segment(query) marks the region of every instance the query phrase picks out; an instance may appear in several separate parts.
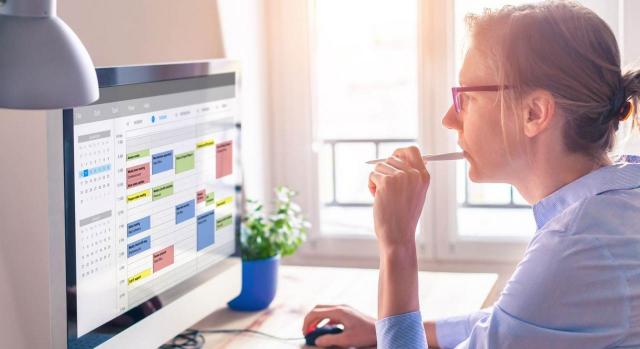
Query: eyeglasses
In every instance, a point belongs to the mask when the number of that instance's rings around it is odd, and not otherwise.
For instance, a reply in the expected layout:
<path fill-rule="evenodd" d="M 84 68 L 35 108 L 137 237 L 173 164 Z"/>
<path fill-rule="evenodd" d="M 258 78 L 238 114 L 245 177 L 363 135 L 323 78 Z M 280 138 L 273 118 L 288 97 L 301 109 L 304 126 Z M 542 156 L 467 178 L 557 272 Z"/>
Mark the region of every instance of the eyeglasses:
<path fill-rule="evenodd" d="M 503 89 L 507 89 L 507 86 L 495 85 L 485 85 L 483 86 L 472 86 L 456 87 L 452 87 L 452 91 L 453 103 L 456 111 L 458 114 L 462 110 L 463 102 L 463 92 L 476 92 L 499 91 Z"/>

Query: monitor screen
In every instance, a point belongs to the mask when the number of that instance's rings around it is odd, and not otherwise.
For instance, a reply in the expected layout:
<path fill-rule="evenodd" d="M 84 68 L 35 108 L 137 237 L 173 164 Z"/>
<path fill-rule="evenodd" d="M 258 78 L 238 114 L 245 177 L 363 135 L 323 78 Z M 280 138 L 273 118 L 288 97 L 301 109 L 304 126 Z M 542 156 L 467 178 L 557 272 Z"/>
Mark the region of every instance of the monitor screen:
<path fill-rule="evenodd" d="M 236 70 L 213 73 L 187 64 L 182 66 L 152 66 L 99 69 L 100 99 L 93 104 L 64 111 L 66 232 L 67 287 L 68 299 L 68 341 L 70 347 L 83 347 L 83 343 L 94 345 L 96 338 L 103 341 L 134 324 L 196 286 L 211 267 L 236 251 L 237 208 L 240 179 L 238 161 L 239 131 L 238 78 Z"/>

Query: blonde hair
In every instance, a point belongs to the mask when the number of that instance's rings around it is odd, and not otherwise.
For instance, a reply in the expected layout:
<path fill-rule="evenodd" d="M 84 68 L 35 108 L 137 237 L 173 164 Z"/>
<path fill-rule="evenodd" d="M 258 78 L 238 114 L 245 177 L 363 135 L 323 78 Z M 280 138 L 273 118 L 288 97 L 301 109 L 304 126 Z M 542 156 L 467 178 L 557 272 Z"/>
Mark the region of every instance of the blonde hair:
<path fill-rule="evenodd" d="M 510 87 L 501 91 L 503 136 L 505 110 L 515 112 L 526 94 L 536 89 L 543 89 L 552 94 L 556 104 L 556 109 L 564 118 L 563 134 L 565 148 L 569 151 L 582 153 L 598 161 L 602 160 L 613 147 L 616 132 L 623 117 L 630 112 L 629 108 L 637 109 L 640 92 L 640 70 L 631 70 L 622 74 L 620 66 L 620 54 L 614 34 L 606 23 L 591 10 L 574 2 L 566 1 L 547 1 L 536 5 L 506 6 L 497 10 L 486 10 L 482 15 L 468 14 L 465 19 L 475 46 L 486 52 L 494 65 L 500 85 Z M 633 112 L 633 125 L 637 125 L 637 114 Z M 516 127 L 521 127 L 522 119 L 517 117 Z"/>

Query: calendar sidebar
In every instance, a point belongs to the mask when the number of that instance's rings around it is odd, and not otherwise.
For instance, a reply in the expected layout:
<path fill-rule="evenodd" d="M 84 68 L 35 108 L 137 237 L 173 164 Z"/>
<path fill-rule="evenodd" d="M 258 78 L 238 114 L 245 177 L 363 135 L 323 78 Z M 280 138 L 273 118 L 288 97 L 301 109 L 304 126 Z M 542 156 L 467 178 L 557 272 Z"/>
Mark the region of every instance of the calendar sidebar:
<path fill-rule="evenodd" d="M 115 170 L 117 141 L 122 142 L 121 137 L 114 137 L 114 120 L 106 120 L 101 122 L 90 123 L 74 127 L 75 179 L 76 227 L 76 279 L 78 288 L 82 288 L 86 285 L 94 285 L 95 291 L 106 295 L 117 294 L 123 286 L 111 279 L 118 273 L 118 252 L 115 247 L 126 242 L 116 234 L 117 216 L 117 201 L 112 200 L 116 194 L 116 181 Z M 94 308 L 85 313 L 98 317 L 90 320 L 97 322 L 104 322 L 111 318 L 126 307 L 126 299 L 119 300 L 113 297 L 104 297 L 102 302 L 82 302 Z M 119 245 L 114 239 L 122 239 Z M 83 298 L 83 293 L 79 292 L 78 296 Z M 82 114 L 75 117 L 81 118 Z"/>

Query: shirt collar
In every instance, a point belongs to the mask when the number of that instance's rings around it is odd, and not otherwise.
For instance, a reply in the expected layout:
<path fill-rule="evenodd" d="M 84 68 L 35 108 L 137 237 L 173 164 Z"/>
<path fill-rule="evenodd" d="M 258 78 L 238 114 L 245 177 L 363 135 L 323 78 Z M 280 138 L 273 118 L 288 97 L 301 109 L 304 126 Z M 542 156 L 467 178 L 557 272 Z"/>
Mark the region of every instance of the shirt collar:
<path fill-rule="evenodd" d="M 541 200 L 533 206 L 533 211 L 536 224 L 538 229 L 542 228 L 546 223 L 560 214 L 571 205 L 579 201 L 588 197 L 597 195 L 608 191 L 617 190 L 631 189 L 640 187 L 640 156 L 634 156 L 628 155 L 622 157 L 619 162 L 593 171 L 584 176 L 579 178 L 557 190 Z"/>

